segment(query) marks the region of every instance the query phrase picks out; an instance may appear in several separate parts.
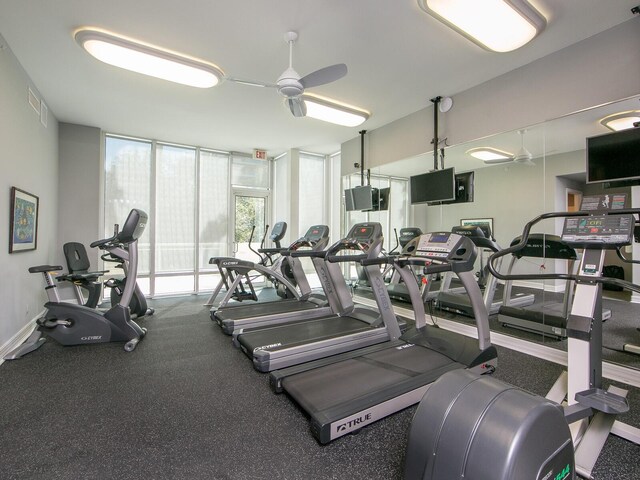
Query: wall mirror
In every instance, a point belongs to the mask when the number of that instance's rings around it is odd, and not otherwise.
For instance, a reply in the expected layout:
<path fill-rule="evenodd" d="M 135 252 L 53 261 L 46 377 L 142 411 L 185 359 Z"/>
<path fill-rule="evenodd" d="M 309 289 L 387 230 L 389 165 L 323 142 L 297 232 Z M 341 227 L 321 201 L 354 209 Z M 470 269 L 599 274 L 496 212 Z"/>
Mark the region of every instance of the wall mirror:
<path fill-rule="evenodd" d="M 408 178 L 433 170 L 434 159 L 432 151 L 371 169 L 371 185 L 381 188 L 390 187 L 389 210 L 373 212 L 350 212 L 345 215 L 345 226 L 366 220 L 382 222 L 385 233 L 386 249 L 393 249 L 396 243 L 393 231 L 405 227 L 418 227 L 425 231 L 448 231 L 462 223 L 491 222 L 493 236 L 497 245 L 507 247 L 521 233 L 526 222 L 545 212 L 579 209 L 582 196 L 599 193 L 627 193 L 630 207 L 633 191 L 640 188 L 629 185 L 615 185 L 606 190 L 601 184 L 586 184 L 586 138 L 611 132 L 602 120 L 624 112 L 640 112 L 640 95 L 571 114 L 539 124 L 444 148 L 444 168 L 454 167 L 456 173 L 473 172 L 473 202 L 442 205 L 410 205 Z M 604 291 L 605 316 L 612 316 L 603 323 L 604 358 L 609 361 L 640 369 L 640 355 L 622 351 L 625 345 L 640 345 L 640 306 L 628 292 Z M 548 280 L 532 282 L 514 282 L 511 297 L 533 295 L 536 303 L 555 304 L 558 315 L 563 314 L 565 282 Z M 498 321 L 498 315 L 491 315 L 491 327 L 494 331 L 566 351 L 567 340 L 549 330 L 540 332 Z M 572 268 L 571 260 L 563 258 L 521 258 L 513 267 L 515 273 L 565 272 Z M 538 226 L 537 232 L 559 236 L 564 222 L 547 220 Z M 626 279 L 631 280 L 633 273 L 629 265 L 621 264 L 614 251 L 606 255 L 605 265 L 621 266 Z M 434 314 L 463 324 L 474 320 L 450 312 L 435 310 Z M 343 176 L 344 189 L 361 184 L 360 174 Z M 491 252 L 485 249 L 475 264 L 479 277 Z M 499 281 L 494 300 L 502 300 L 504 286 Z M 553 328 L 554 322 L 543 315 L 542 323 L 546 329 Z M 505 259 L 501 268 L 506 271 L 509 262 Z M 628 247 L 628 255 L 632 256 L 633 247 Z M 501 161 L 500 154 L 509 157 Z M 352 279 L 358 272 L 351 271 Z"/>

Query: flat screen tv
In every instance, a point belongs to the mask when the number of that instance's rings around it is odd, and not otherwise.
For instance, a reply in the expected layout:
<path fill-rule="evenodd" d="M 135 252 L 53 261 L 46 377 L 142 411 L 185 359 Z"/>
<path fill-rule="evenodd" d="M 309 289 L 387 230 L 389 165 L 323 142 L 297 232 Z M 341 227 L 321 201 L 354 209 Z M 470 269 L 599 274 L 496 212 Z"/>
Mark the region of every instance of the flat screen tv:
<path fill-rule="evenodd" d="M 640 127 L 629 129 L 593 137 L 587 138 L 587 158 L 586 163 L 587 183 L 594 183 L 621 180 L 640 179 Z"/>
<path fill-rule="evenodd" d="M 437 170 L 427 173 L 410 177 L 410 192 L 411 204 L 430 203 L 450 201 L 456 199 L 455 182 L 455 172 L 453 167 L 441 170 Z"/>
<path fill-rule="evenodd" d="M 371 186 L 367 185 L 365 186 L 355 187 L 351 190 L 353 197 L 355 210 L 372 210 L 374 206 L 373 201 L 373 190 Z"/>
<path fill-rule="evenodd" d="M 456 196 L 455 200 L 442 202 L 444 204 L 465 203 L 474 201 L 474 172 L 465 172 L 455 174 L 455 192 Z"/>
<path fill-rule="evenodd" d="M 346 211 L 351 211 L 355 210 L 354 200 L 353 196 L 352 189 L 345 189 L 344 193 L 345 195 L 345 207 Z"/>
<path fill-rule="evenodd" d="M 385 188 L 377 189 L 377 205 L 375 209 L 380 211 L 389 210 L 390 186 Z M 375 196 L 375 191 L 374 194 Z"/>

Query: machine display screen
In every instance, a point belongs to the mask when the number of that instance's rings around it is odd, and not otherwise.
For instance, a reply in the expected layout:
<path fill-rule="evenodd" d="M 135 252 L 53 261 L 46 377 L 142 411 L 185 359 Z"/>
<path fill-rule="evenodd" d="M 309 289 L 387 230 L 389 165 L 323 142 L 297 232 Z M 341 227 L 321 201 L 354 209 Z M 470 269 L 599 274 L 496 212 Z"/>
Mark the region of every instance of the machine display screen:
<path fill-rule="evenodd" d="M 432 243 L 447 243 L 447 240 L 448 242 L 450 236 L 447 234 L 441 234 L 435 235 L 435 234 L 431 236 L 430 241 Z"/>
<path fill-rule="evenodd" d="M 634 225 L 634 220 L 632 215 L 593 215 L 595 216 L 567 218 L 565 222 L 562 236 L 562 240 L 570 244 L 578 244 L 582 246 L 590 245 L 626 245 L 631 243 Z"/>
<path fill-rule="evenodd" d="M 365 238 L 367 239 L 371 237 L 373 231 L 373 227 L 369 226 L 365 227 L 360 227 L 356 229 L 355 236 L 357 238 Z"/>

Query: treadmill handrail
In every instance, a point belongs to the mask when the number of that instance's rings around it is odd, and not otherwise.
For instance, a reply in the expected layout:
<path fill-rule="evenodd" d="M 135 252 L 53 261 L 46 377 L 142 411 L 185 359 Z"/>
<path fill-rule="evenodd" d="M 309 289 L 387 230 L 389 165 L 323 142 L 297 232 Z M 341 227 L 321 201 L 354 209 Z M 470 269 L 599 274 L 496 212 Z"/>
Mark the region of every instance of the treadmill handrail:
<path fill-rule="evenodd" d="M 495 265 L 498 259 L 505 256 L 521 250 L 526 247 L 532 227 L 543 220 L 553 218 L 584 217 L 592 216 L 595 211 L 578 211 L 574 212 L 552 212 L 539 215 L 525 225 L 519 243 L 510 247 L 495 253 L 490 256 L 487 266 L 492 275 L 501 280 L 550 280 L 554 279 L 569 280 L 586 283 L 597 283 L 618 285 L 623 288 L 640 293 L 640 286 L 627 281 L 611 277 L 600 277 L 584 276 L 576 274 L 562 273 L 534 274 L 504 274 L 499 272 Z M 640 214 L 640 208 L 628 208 L 607 212 L 604 213 L 607 215 Z"/>
<path fill-rule="evenodd" d="M 351 255 L 331 255 L 327 254 L 325 257 L 326 260 L 331 263 L 345 262 L 349 262 L 351 261 L 356 262 L 360 262 L 363 260 L 367 259 L 367 254 L 363 254 Z"/>
<path fill-rule="evenodd" d="M 319 258 L 323 258 L 325 257 L 327 252 L 325 251 L 302 250 L 297 251 L 291 251 L 286 254 L 292 257 L 300 257 Z"/>

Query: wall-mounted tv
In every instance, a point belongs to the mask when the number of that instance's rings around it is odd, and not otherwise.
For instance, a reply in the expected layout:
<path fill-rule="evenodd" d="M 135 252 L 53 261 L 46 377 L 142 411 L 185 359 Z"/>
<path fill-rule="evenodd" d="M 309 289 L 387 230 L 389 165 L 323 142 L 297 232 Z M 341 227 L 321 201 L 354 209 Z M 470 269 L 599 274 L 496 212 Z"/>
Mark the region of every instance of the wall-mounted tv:
<path fill-rule="evenodd" d="M 346 211 L 351 211 L 355 210 L 354 200 L 353 196 L 352 189 L 345 189 L 344 193 L 345 195 L 345 207 Z"/>
<path fill-rule="evenodd" d="M 374 208 L 373 193 L 374 193 L 372 187 L 368 185 L 365 186 L 355 187 L 351 190 L 353 197 L 355 210 L 371 210 Z"/>
<path fill-rule="evenodd" d="M 455 193 L 456 197 L 455 200 L 442 202 L 444 204 L 462 203 L 473 202 L 474 200 L 474 172 L 455 173 Z"/>
<path fill-rule="evenodd" d="M 586 163 L 587 183 L 594 183 L 621 180 L 640 179 L 640 127 L 629 129 L 593 137 L 586 139 L 587 158 Z"/>
<path fill-rule="evenodd" d="M 437 170 L 423 174 L 410 177 L 410 194 L 411 204 L 430 203 L 450 201 L 456 198 L 455 172 L 453 167 L 441 170 Z"/>
<path fill-rule="evenodd" d="M 375 206 L 375 210 L 383 211 L 389 209 L 390 187 L 385 187 L 387 188 L 376 189 L 378 194 L 377 206 Z"/>
<path fill-rule="evenodd" d="M 389 206 L 390 187 L 379 189 L 367 185 L 345 190 L 345 205 L 346 211 L 369 211 L 388 210 Z"/>

